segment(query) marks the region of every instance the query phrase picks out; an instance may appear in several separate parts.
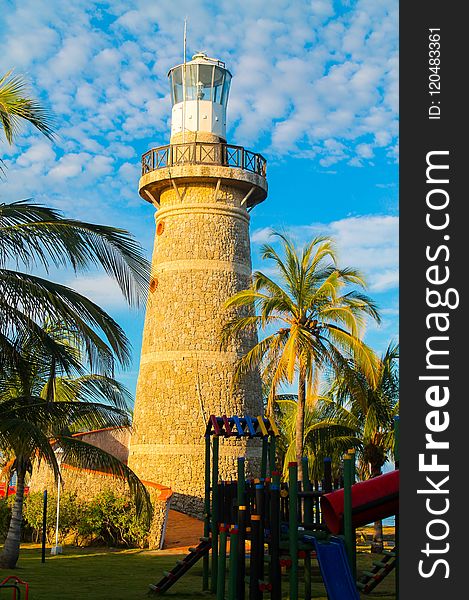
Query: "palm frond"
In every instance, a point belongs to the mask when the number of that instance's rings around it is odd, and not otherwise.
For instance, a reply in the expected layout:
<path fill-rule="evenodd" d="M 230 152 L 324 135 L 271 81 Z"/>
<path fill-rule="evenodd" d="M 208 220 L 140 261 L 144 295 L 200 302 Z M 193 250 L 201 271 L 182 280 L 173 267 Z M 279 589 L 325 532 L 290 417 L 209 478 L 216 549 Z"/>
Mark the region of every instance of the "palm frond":
<path fill-rule="evenodd" d="M 21 121 L 24 120 L 29 122 L 49 139 L 53 139 L 52 117 L 50 112 L 46 109 L 37 101 L 29 96 L 28 86 L 25 79 L 19 75 L 14 75 L 12 69 L 0 78 L 0 123 L 8 143 L 12 145 L 14 136 L 18 131 Z"/>
<path fill-rule="evenodd" d="M 130 360 L 129 342 L 120 326 L 104 311 L 92 301 L 68 287 L 32 275 L 6 269 L 0 269 L 0 311 L 4 320 L 0 328 L 15 329 L 20 321 L 25 328 L 34 320 L 47 320 L 67 323 L 67 327 L 75 333 L 82 340 L 91 366 L 96 363 L 105 365 L 112 371 L 113 353 L 122 365 L 127 365 Z M 103 332 L 109 345 L 104 342 L 95 331 L 96 327 Z"/>
<path fill-rule="evenodd" d="M 28 423 L 40 428 L 50 436 L 53 437 L 76 423 L 81 423 L 84 429 L 98 429 L 112 427 L 123 428 L 132 426 L 129 412 L 104 403 L 71 401 L 49 402 L 45 398 L 26 396 L 18 396 L 0 403 L 0 413 L 5 422 L 12 419 Z"/>
<path fill-rule="evenodd" d="M 150 272 L 150 264 L 144 256 L 142 248 L 135 238 L 123 229 L 63 218 L 57 210 L 25 201 L 12 203 L 0 205 L 0 230 L 3 242 L 0 246 L 0 266 L 4 266 L 7 259 L 14 260 L 17 264 L 22 263 L 28 267 L 39 263 L 47 270 L 50 263 L 58 267 L 72 266 L 75 271 L 87 269 L 91 266 L 101 266 L 118 284 L 126 300 L 133 306 L 146 299 Z"/>
<path fill-rule="evenodd" d="M 37 423 L 28 420 L 21 416 L 3 415 L 0 421 L 0 451 L 12 452 L 16 460 L 20 459 L 25 463 L 30 462 L 34 459 L 45 460 L 50 466 L 53 471 L 55 477 L 59 478 L 59 467 L 48 436 Z"/>
<path fill-rule="evenodd" d="M 361 365 L 364 373 L 373 385 L 376 383 L 377 373 L 379 364 L 379 360 L 375 353 L 360 339 L 351 334 L 347 331 L 330 323 L 326 326 L 330 337 L 337 346 L 345 351 L 350 351 L 355 361 Z"/>
<path fill-rule="evenodd" d="M 80 377 L 72 378 L 61 377 L 56 379 L 54 400 L 58 402 L 66 401 L 107 403 L 127 412 L 132 401 L 132 395 L 121 383 L 114 379 L 101 374 L 88 374 Z"/>

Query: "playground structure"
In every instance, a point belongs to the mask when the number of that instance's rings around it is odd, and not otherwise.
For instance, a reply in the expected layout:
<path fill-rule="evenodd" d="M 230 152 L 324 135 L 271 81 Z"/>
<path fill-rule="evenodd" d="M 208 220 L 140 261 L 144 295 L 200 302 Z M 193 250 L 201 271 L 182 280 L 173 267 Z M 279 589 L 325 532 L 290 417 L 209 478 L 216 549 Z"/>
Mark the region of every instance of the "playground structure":
<path fill-rule="evenodd" d="M 10 575 L 0 582 L 0 593 L 3 590 L 11 590 L 12 594 L 10 597 L 13 600 L 28 600 L 29 596 L 29 584 L 23 581 L 15 575 Z M 22 596 L 22 591 L 24 591 L 24 596 Z"/>
<path fill-rule="evenodd" d="M 273 420 L 262 417 L 216 417 L 212 415 L 207 424 L 205 435 L 205 471 L 204 534 L 199 544 L 157 583 L 150 585 L 150 593 L 157 595 L 164 593 L 199 560 L 203 560 L 202 575 L 202 589 L 216 594 L 217 600 L 225 600 L 227 591 L 229 600 L 261 600 L 267 592 L 272 600 L 282 599 L 282 574 L 289 568 L 289 599 L 299 599 L 299 564 L 303 560 L 304 600 L 312 599 L 312 558 L 317 560 L 329 600 L 359 600 L 359 592 L 368 593 L 392 571 L 396 569 L 396 599 L 398 558 L 397 547 L 383 553 L 382 559 L 374 562 L 370 570 L 363 573 L 358 582 L 356 575 L 356 528 L 393 515 L 398 515 L 399 472 L 398 467 L 398 417 L 395 421 L 395 444 L 396 470 L 363 482 L 355 483 L 355 458 L 353 449 L 344 456 L 343 481 L 332 480 L 331 459 L 325 459 L 323 482 L 310 482 L 307 457 L 302 459 L 301 468 L 302 481 L 298 481 L 298 466 L 296 462 L 289 463 L 289 482 L 282 484 L 275 463 L 277 429 Z M 245 480 L 245 457 L 238 457 L 238 481 L 219 481 L 218 460 L 219 439 L 223 436 L 256 437 L 263 439 L 260 479 Z M 227 551 L 229 547 L 229 558 L 227 570 Z M 246 562 L 249 555 L 249 570 Z"/>

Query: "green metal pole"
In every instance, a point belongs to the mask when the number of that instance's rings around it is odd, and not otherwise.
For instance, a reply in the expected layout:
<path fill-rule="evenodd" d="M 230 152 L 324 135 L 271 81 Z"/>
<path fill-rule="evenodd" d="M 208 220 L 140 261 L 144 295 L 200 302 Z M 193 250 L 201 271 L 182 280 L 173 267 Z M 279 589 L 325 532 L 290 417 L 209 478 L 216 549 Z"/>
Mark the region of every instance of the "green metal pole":
<path fill-rule="evenodd" d="M 218 568 L 217 585 L 216 596 L 217 600 L 225 600 L 225 587 L 226 565 L 227 532 L 228 526 L 224 524 L 220 524 L 219 533 L 219 547 Z"/>
<path fill-rule="evenodd" d="M 270 476 L 273 477 L 272 473 L 276 471 L 276 437 L 273 435 L 270 436 L 269 451 L 269 466 Z"/>
<path fill-rule="evenodd" d="M 352 474 L 353 460 L 351 454 L 346 454 L 344 457 L 344 530 L 345 544 L 350 567 L 353 574 L 354 571 L 354 547 L 355 541 L 353 538 L 352 509 L 352 492 L 351 488 L 352 484 Z"/>
<path fill-rule="evenodd" d="M 245 493 L 245 457 L 238 457 L 237 462 L 237 475 L 238 479 L 237 482 L 237 506 L 246 506 Z"/>
<path fill-rule="evenodd" d="M 246 539 L 247 515 L 246 506 L 239 506 L 238 513 L 238 558 L 237 581 L 237 600 L 245 600 L 245 582 L 246 560 Z"/>
<path fill-rule="evenodd" d="M 204 508 L 204 537 L 209 539 L 210 533 L 210 489 L 211 485 L 210 478 L 210 444 L 210 437 L 208 434 L 205 438 L 205 485 Z M 205 553 L 203 560 L 203 591 L 209 591 L 209 555 Z"/>
<path fill-rule="evenodd" d="M 352 532 L 353 542 L 352 547 L 353 555 L 352 572 L 355 580 L 356 580 L 357 570 L 356 542 L 356 529 L 352 526 Z M 356 453 L 355 449 L 349 449 L 348 453 L 351 457 L 351 485 L 353 486 L 356 481 Z M 351 489 L 352 512 L 353 514 L 353 494 Z M 353 522 L 353 516 L 352 519 Z"/>
<path fill-rule="evenodd" d="M 267 476 L 267 469 L 268 447 L 268 438 L 269 437 L 265 436 L 262 439 L 262 444 L 261 465 L 261 479 L 265 479 Z"/>
<path fill-rule="evenodd" d="M 270 527 L 271 531 L 270 550 L 270 582 L 272 586 L 271 600 L 281 600 L 281 588 L 280 544 L 280 474 L 274 470 L 272 474 L 273 479 L 271 487 L 270 516 Z"/>
<path fill-rule="evenodd" d="M 260 574 L 259 569 L 260 562 L 262 559 L 262 555 L 260 545 L 260 537 L 259 533 L 261 525 L 261 516 L 254 513 L 251 517 L 251 540 L 249 584 L 249 600 L 259 600 L 262 596 L 259 587 Z"/>
<path fill-rule="evenodd" d="M 298 600 L 298 466 L 296 462 L 290 462 L 288 466 L 289 468 L 289 548 L 291 561 L 290 578 L 289 576 L 290 588 L 290 600 Z"/>
<path fill-rule="evenodd" d="M 219 440 L 218 436 L 213 436 L 212 443 L 212 503 L 211 520 L 212 542 L 212 557 L 211 580 L 211 592 L 216 594 L 217 588 L 218 551 L 218 484 Z"/>
<path fill-rule="evenodd" d="M 312 592 L 311 556 L 311 554 L 309 551 L 306 551 L 304 561 L 304 600 L 311 600 L 312 596 L 311 594 Z"/>
<path fill-rule="evenodd" d="M 233 526 L 230 530 L 230 546 L 229 567 L 228 598 L 230 600 L 238 600 L 237 591 L 238 560 L 238 542 L 239 538 L 238 533 L 238 526 Z"/>
<path fill-rule="evenodd" d="M 395 514 L 395 551 L 396 555 L 395 570 L 395 592 L 396 600 L 399 600 L 399 514 Z M 394 450 L 395 468 L 399 470 L 399 461 L 400 457 L 399 452 L 400 433 L 399 426 L 400 424 L 399 419 L 399 415 L 394 418 Z"/>
<path fill-rule="evenodd" d="M 303 503 L 304 509 L 304 523 L 310 527 L 313 523 L 313 498 L 310 496 L 306 496 Z M 308 458 L 306 457 L 302 457 L 301 465 L 302 469 L 303 491 L 312 491 L 312 486 L 309 477 Z"/>

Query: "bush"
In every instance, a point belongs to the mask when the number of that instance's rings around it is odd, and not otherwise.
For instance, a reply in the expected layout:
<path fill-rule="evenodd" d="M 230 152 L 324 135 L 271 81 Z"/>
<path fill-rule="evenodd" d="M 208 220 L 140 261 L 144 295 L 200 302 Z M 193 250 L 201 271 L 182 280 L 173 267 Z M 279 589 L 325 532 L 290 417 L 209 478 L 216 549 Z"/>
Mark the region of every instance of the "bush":
<path fill-rule="evenodd" d="M 137 516 L 134 503 L 127 497 L 119 496 L 110 490 L 105 490 L 86 503 L 83 515 L 78 528 L 79 535 L 90 543 L 103 543 L 110 546 L 145 547 L 147 541 L 148 532 L 143 520 Z"/>
<path fill-rule="evenodd" d="M 59 528 L 58 535 L 60 544 L 71 534 L 76 534 L 83 511 L 83 503 L 78 500 L 75 493 L 67 492 L 62 492 L 60 496 Z M 42 532 L 43 514 L 43 492 L 36 492 L 28 495 L 26 499 L 23 514 L 25 520 L 33 530 L 35 541 L 39 541 Z M 47 501 L 46 534 L 48 543 L 55 543 L 57 500 L 57 493 L 48 495 Z"/>
<path fill-rule="evenodd" d="M 146 545 L 148 532 L 143 520 L 137 516 L 134 504 L 129 498 L 114 494 L 111 490 L 106 490 L 87 501 L 80 500 L 75 493 L 67 492 L 61 493 L 60 502 L 59 525 L 59 542 L 61 543 L 68 537 L 73 536 L 74 542 L 79 545 L 102 544 L 110 546 L 142 547 Z M 27 498 L 24 509 L 24 517 L 26 521 L 34 531 L 36 540 L 40 539 L 42 529 L 43 499 L 43 493 L 32 493 Z M 54 543 L 55 539 L 57 495 L 51 493 L 48 497 L 47 518 L 47 539 L 49 543 Z"/>

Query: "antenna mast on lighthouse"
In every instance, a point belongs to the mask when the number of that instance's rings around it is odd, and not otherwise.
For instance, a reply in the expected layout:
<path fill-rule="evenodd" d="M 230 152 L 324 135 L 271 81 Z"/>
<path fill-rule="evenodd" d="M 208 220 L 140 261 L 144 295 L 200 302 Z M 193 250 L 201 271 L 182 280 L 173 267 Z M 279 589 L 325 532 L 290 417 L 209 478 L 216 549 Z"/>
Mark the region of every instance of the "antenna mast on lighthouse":
<path fill-rule="evenodd" d="M 183 45 L 183 80 L 182 84 L 183 94 L 183 122 L 182 139 L 183 145 L 185 142 L 185 130 L 186 130 L 185 126 L 186 106 L 186 55 L 187 33 L 187 17 L 185 17 L 184 22 Z"/>

